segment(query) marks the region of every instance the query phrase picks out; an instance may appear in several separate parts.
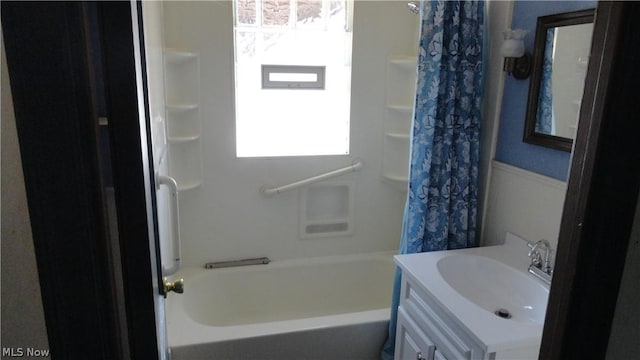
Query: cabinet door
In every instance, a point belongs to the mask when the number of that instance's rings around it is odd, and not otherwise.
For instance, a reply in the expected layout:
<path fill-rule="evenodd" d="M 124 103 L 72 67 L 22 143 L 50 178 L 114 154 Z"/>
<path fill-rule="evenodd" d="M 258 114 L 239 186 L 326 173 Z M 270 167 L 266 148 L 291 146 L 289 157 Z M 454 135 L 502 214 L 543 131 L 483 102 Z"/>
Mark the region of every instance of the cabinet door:
<path fill-rule="evenodd" d="M 434 355 L 434 360 L 447 360 L 447 359 L 439 350 L 435 350 Z"/>
<path fill-rule="evenodd" d="M 403 308 L 399 306 L 398 315 L 396 337 L 396 342 L 395 359 L 400 360 L 433 360 L 435 347 L 432 341 L 422 332 L 411 318 L 409 318 Z"/>

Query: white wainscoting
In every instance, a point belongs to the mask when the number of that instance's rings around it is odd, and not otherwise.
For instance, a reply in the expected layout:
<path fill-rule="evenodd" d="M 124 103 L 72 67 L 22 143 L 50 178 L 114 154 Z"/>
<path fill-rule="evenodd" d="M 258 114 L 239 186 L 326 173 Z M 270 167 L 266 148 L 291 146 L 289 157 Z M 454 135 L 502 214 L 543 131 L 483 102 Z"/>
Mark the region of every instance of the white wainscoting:
<path fill-rule="evenodd" d="M 504 240 L 506 231 L 533 242 L 543 238 L 551 243 L 552 248 L 556 249 L 566 190 L 565 182 L 502 163 L 494 160 L 491 164 L 491 174 L 487 212 L 483 228 L 482 245 L 500 245 Z"/>

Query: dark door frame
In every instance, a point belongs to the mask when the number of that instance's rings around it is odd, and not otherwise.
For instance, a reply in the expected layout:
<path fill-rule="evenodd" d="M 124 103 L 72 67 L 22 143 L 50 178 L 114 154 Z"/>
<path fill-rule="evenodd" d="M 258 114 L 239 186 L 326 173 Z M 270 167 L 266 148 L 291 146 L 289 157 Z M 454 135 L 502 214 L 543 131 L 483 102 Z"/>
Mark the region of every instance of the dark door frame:
<path fill-rule="evenodd" d="M 57 358 L 79 358 L 91 353 L 102 359 L 116 358 L 121 341 L 117 331 L 116 300 L 110 262 L 99 162 L 96 127 L 91 120 L 96 118 L 93 80 L 91 75 L 86 26 L 83 5 L 78 3 L 29 3 L 1 2 L 1 11 L 3 31 L 30 217 L 51 355 Z"/>
<path fill-rule="evenodd" d="M 114 187 L 126 309 L 129 349 L 132 359 L 152 359 L 164 356 L 164 334 L 158 334 L 157 326 L 164 325 L 157 322 L 156 311 L 157 299 L 163 290 L 160 285 L 162 281 L 156 209 L 155 184 L 150 132 L 142 130 L 151 128 L 149 113 L 142 20 L 142 6 L 140 1 L 136 1 L 136 13 L 132 14 L 132 4 L 128 1 L 113 2 L 106 1 L 96 3 L 102 46 L 106 106 L 109 125 L 112 175 Z M 138 36 L 141 56 L 140 63 L 142 74 L 136 74 L 135 42 L 134 31 Z M 143 99 L 144 114 L 140 115 L 139 99 Z M 136 16 L 138 27 L 133 26 L 132 16 Z M 145 171 L 149 172 L 150 178 L 145 177 Z M 141 77 L 141 85 L 135 80 Z M 150 193 L 144 191 L 147 185 Z"/>
<path fill-rule="evenodd" d="M 566 198 L 561 225 L 555 267 L 555 275 L 552 283 L 543 334 L 540 359 L 588 358 L 601 359 L 606 357 L 607 346 L 632 229 L 640 185 L 640 120 L 640 97 L 636 88 L 640 80 L 640 53 L 636 50 L 640 44 L 640 2 L 613 2 L 605 1 L 598 4 L 594 26 L 593 43 L 587 74 L 578 130 L 573 152 Z"/>
<path fill-rule="evenodd" d="M 95 121 L 95 102 L 87 33 L 86 3 L 14 3 L 2 1 L 2 20 L 29 206 L 50 346 L 54 358 L 116 358 L 120 343 L 114 302 L 113 263 L 108 250 Z M 640 163 L 637 136 L 640 132 L 636 116 L 640 111 L 634 85 L 639 83 L 637 63 L 638 29 L 639 4 L 632 2 L 602 2 L 598 6 L 593 38 L 603 41 L 592 53 L 579 130 L 575 144 L 556 264 L 556 274 L 551 291 L 540 356 L 551 359 L 604 357 L 640 184 Z M 140 152 L 149 140 L 140 132 L 133 53 L 131 11 L 129 2 L 100 3 L 109 117 L 113 128 L 111 140 L 126 307 L 128 338 L 132 359 L 155 359 L 159 355 L 153 301 L 157 293 L 157 252 L 149 238 L 143 170 L 149 155 Z"/>
<path fill-rule="evenodd" d="M 141 130 L 134 51 L 133 31 L 140 32 L 141 28 L 133 28 L 131 3 L 126 1 L 93 3 L 77 2 L 3 2 L 1 6 L 2 24 L 30 216 L 50 350 L 53 358 L 68 359 L 117 359 L 128 353 L 132 359 L 155 359 L 161 354 L 156 333 L 154 302 L 159 293 L 157 251 L 148 226 L 155 218 L 148 215 L 144 171 L 151 154 L 142 152 L 150 139 Z M 106 218 L 103 173 L 107 164 L 101 163 L 97 108 L 98 84 L 96 77 L 103 75 L 106 112 L 109 121 L 112 179 L 114 184 L 120 256 L 112 253 Z M 103 74 L 98 74 L 93 62 L 96 48 L 103 54 Z M 118 286 L 123 286 L 126 313 L 119 312 L 117 306 Z M 90 25 L 89 6 L 97 6 L 97 27 Z M 126 332 L 120 330 L 124 319 Z"/>

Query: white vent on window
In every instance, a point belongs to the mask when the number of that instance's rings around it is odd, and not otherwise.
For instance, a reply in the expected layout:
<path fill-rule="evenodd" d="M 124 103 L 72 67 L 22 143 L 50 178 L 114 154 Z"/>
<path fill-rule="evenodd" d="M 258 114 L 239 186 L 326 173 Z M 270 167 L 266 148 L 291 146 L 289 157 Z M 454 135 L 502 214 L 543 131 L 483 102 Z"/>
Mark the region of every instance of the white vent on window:
<path fill-rule="evenodd" d="M 325 86 L 325 66 L 306 66 L 284 65 L 262 65 L 262 89 L 309 89 L 324 90 Z"/>

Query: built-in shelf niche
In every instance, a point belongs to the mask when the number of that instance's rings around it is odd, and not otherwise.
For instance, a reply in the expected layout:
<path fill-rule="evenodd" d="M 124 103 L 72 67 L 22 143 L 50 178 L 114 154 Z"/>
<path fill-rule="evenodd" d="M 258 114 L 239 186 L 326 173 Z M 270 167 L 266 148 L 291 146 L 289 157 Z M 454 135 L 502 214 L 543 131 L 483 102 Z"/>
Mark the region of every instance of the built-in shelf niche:
<path fill-rule="evenodd" d="M 198 54 L 191 52 L 183 51 L 172 49 L 165 49 L 165 90 L 166 104 L 172 106 L 190 105 L 199 103 L 199 63 Z"/>
<path fill-rule="evenodd" d="M 165 49 L 164 53 L 165 69 L 165 98 L 167 122 L 167 134 L 169 166 L 169 173 L 178 183 L 179 190 L 183 191 L 199 187 L 202 183 L 202 159 L 201 128 L 199 69 L 199 57 L 197 53 L 173 49 Z"/>
<path fill-rule="evenodd" d="M 167 138 L 170 143 L 175 142 L 181 142 L 199 139 L 201 134 L 200 121 L 200 110 L 198 104 L 191 104 L 189 105 L 167 105 L 167 110 L 166 112 L 168 120 L 167 125 Z"/>
<path fill-rule="evenodd" d="M 384 127 L 382 177 L 384 181 L 400 190 L 407 190 L 411 123 L 413 112 L 413 104 L 415 100 L 415 95 L 417 56 L 394 56 L 389 58 L 387 66 L 387 112 Z"/>
<path fill-rule="evenodd" d="M 169 172 L 178 184 L 178 189 L 183 191 L 195 188 L 201 185 L 202 181 L 202 155 L 200 149 L 199 143 L 195 142 L 189 143 L 169 144 Z"/>
<path fill-rule="evenodd" d="M 354 199 L 353 184 L 348 182 L 330 182 L 311 185 L 301 189 L 300 204 L 300 217 L 299 235 L 301 239 L 326 237 L 347 236 L 353 234 Z"/>
<path fill-rule="evenodd" d="M 387 105 L 397 107 L 412 108 L 415 95 L 415 86 L 417 57 L 401 56 L 389 58 L 387 69 Z"/>

